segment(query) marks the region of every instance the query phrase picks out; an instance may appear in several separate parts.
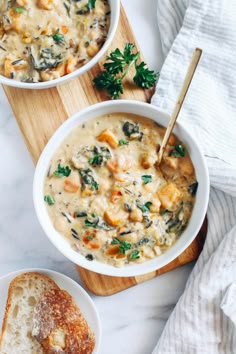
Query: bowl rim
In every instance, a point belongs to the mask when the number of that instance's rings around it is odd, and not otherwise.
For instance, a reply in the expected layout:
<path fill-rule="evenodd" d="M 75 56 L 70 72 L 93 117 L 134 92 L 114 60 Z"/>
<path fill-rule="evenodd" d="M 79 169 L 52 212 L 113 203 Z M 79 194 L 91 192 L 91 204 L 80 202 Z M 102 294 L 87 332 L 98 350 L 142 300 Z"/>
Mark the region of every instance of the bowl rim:
<path fill-rule="evenodd" d="M 68 241 L 58 232 L 53 227 L 43 199 L 43 192 L 44 180 L 48 167 L 50 161 L 57 148 L 76 126 L 90 119 L 106 114 L 114 112 L 133 113 L 137 115 L 144 116 L 153 120 L 157 119 L 163 125 L 164 119 L 167 125 L 169 119 L 169 115 L 150 104 L 131 100 L 117 100 L 97 103 L 81 110 L 69 118 L 57 129 L 48 142 L 40 156 L 35 170 L 33 184 L 33 201 L 37 217 L 42 228 L 49 239 L 60 252 L 68 259 L 77 265 L 88 270 L 105 275 L 121 277 L 134 276 L 141 275 L 155 271 L 165 266 L 179 256 L 191 243 L 199 232 L 205 218 L 208 204 L 210 187 L 208 170 L 205 159 L 198 145 L 193 136 L 191 136 L 181 122 L 176 122 L 174 129 L 174 133 L 178 135 L 182 134 L 186 140 L 184 143 L 191 142 L 188 148 L 191 158 L 197 160 L 198 166 L 194 165 L 198 183 L 200 181 L 194 207 L 189 223 L 182 235 L 169 250 L 162 254 L 162 255 L 138 264 L 126 265 L 122 267 L 116 267 L 94 260 L 91 262 L 77 252 L 73 250 Z M 104 113 L 98 113 L 100 108 Z M 151 118 L 152 114 L 156 118 Z"/>
<path fill-rule="evenodd" d="M 8 78 L 0 74 L 0 84 L 12 87 L 26 89 L 42 89 L 54 87 L 80 76 L 92 68 L 103 56 L 110 46 L 113 40 L 118 26 L 120 15 L 120 0 L 108 0 L 109 2 L 112 1 L 114 8 L 111 12 L 111 20 L 110 27 L 108 33 L 107 39 L 104 44 L 95 56 L 84 65 L 71 73 L 58 78 L 53 80 L 43 82 L 33 83 L 27 83 Z"/>

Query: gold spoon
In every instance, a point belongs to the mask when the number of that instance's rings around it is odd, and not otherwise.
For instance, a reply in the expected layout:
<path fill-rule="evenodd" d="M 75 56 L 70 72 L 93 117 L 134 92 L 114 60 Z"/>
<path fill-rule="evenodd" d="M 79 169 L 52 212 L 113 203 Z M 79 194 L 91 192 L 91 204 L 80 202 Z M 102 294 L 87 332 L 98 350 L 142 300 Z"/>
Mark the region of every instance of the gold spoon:
<path fill-rule="evenodd" d="M 185 77 L 180 93 L 173 112 L 168 125 L 162 142 L 158 153 L 157 158 L 156 166 L 159 166 L 162 160 L 163 154 L 170 135 L 173 129 L 175 123 L 177 119 L 183 103 L 189 87 L 200 59 L 202 53 L 202 49 L 196 48 L 194 52 Z"/>

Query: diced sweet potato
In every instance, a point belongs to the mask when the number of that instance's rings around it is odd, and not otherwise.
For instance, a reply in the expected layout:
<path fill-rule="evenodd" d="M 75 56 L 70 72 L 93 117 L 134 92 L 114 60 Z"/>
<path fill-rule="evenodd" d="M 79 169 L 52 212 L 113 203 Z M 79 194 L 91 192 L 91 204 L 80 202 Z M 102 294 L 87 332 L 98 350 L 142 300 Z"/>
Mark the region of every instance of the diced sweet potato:
<path fill-rule="evenodd" d="M 116 190 L 112 192 L 111 197 L 111 201 L 112 203 L 116 203 L 122 196 L 122 195 L 121 191 L 117 190 Z"/>
<path fill-rule="evenodd" d="M 107 210 L 104 213 L 104 219 L 109 225 L 113 226 L 117 226 L 124 222 L 126 219 L 127 221 L 128 214 L 125 212 L 116 208 L 111 208 L 113 209 Z"/>
<path fill-rule="evenodd" d="M 141 164 L 143 168 L 147 169 L 153 166 L 157 160 L 157 155 L 153 153 L 144 153 L 141 157 Z"/>
<path fill-rule="evenodd" d="M 175 208 L 176 204 L 178 203 L 181 198 L 181 193 L 174 183 L 170 182 L 163 186 L 157 193 L 160 201 L 163 208 L 171 210 Z"/>
<path fill-rule="evenodd" d="M 104 214 L 104 218 L 107 223 L 112 226 L 117 226 L 121 223 L 122 219 L 119 214 L 118 214 L 113 211 L 108 211 L 107 209 Z"/>
<path fill-rule="evenodd" d="M 182 174 L 185 175 L 190 176 L 194 174 L 194 168 L 192 163 L 189 157 L 184 157 L 186 158 L 182 158 L 179 164 L 179 167 Z"/>
<path fill-rule="evenodd" d="M 116 137 L 109 129 L 105 129 L 105 130 L 101 132 L 99 136 L 98 135 L 97 140 L 102 142 L 106 142 L 113 148 L 117 148 L 119 143 Z"/>
<path fill-rule="evenodd" d="M 71 180 L 70 179 L 66 179 L 64 182 L 64 191 L 70 193 L 76 193 L 78 190 L 80 186 L 81 185 L 77 184 Z"/>
<path fill-rule="evenodd" d="M 179 159 L 174 157 L 167 157 L 164 159 L 164 163 L 173 170 L 177 170 L 179 163 Z"/>

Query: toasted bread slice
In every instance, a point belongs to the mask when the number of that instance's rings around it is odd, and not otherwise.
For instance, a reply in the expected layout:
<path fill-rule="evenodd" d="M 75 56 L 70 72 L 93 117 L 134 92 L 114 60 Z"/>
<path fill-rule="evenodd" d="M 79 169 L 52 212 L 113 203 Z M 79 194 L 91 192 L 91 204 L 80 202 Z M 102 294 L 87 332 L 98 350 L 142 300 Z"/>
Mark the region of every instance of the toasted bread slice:
<path fill-rule="evenodd" d="M 59 289 L 56 283 L 51 279 L 45 275 L 34 272 L 27 272 L 19 275 L 11 281 L 9 286 L 8 295 L 0 340 L 0 354 L 14 354 L 18 353 L 25 354 L 43 354 L 44 352 L 42 347 L 35 338 L 32 337 L 32 326 L 33 310 L 35 305 L 40 299 L 44 292 L 50 289 Z"/>
<path fill-rule="evenodd" d="M 40 300 L 36 305 L 34 309 L 33 320 L 33 326 L 32 333 L 41 344 L 44 349 L 44 352 L 48 354 L 92 354 L 95 344 L 95 338 L 88 324 L 76 303 L 68 292 L 64 290 L 52 288 L 43 294 Z"/>

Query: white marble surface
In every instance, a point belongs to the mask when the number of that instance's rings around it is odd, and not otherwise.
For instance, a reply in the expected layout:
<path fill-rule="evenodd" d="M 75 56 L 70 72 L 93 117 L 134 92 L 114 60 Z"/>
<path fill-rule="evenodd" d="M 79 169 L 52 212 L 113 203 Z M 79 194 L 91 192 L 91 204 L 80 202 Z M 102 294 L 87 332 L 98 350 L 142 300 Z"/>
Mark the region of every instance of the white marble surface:
<path fill-rule="evenodd" d="M 80 283 L 79 277 L 74 265 L 62 256 L 46 238 L 36 218 L 32 200 L 32 186 L 34 167 L 2 88 L 0 94 L 0 166 L 1 170 L 0 177 L 0 276 L 21 268 L 38 267 L 46 268 L 62 272 Z M 109 297 L 98 297 L 91 295 L 100 314 L 103 332 L 100 354 L 120 354 L 121 352 L 129 354 L 147 354 L 151 353 L 172 310 L 183 290 L 192 265 L 186 266 L 117 294 Z M 160 69 L 163 61 L 158 34 L 158 27 L 156 21 L 156 0 L 122 0 L 123 4 L 140 46 L 149 65 L 155 70 Z"/>

